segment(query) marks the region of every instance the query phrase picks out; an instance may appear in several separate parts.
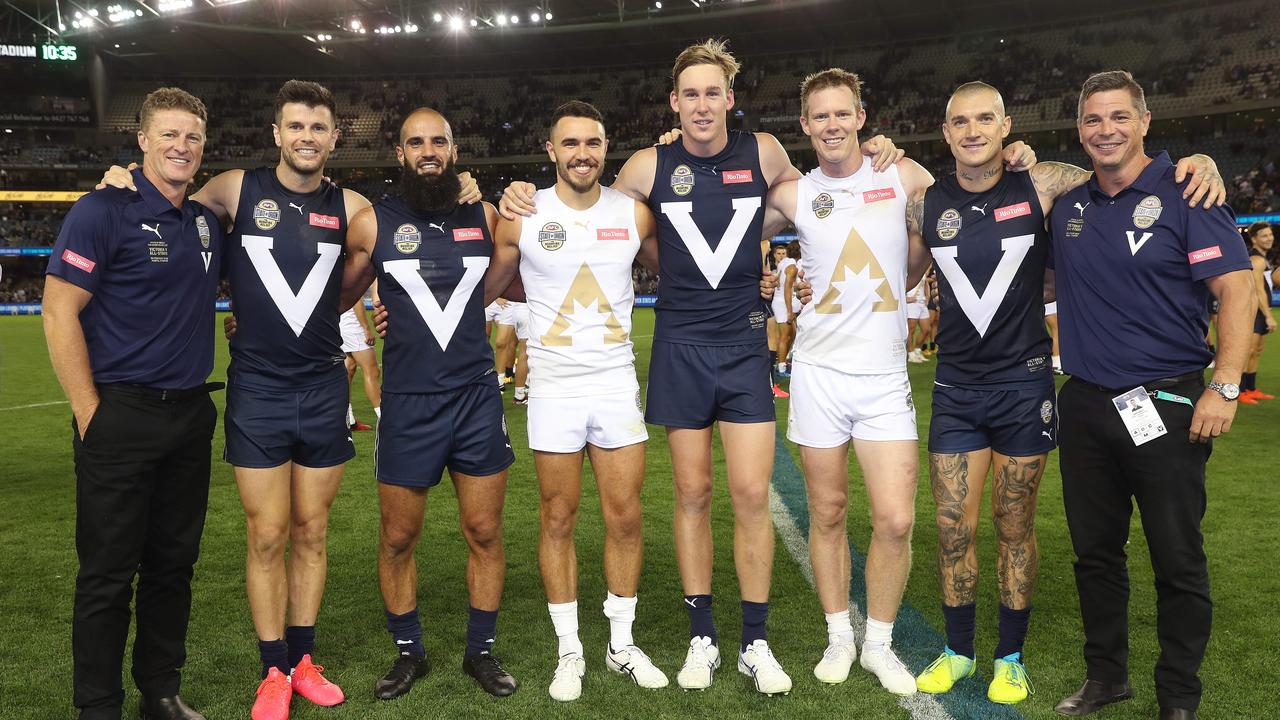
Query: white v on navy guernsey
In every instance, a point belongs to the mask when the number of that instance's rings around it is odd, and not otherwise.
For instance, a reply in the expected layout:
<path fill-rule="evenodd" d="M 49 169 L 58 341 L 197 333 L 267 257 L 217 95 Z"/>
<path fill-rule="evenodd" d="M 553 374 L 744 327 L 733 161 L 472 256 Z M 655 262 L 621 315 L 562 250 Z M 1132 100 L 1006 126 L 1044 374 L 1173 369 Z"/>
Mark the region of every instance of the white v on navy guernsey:
<path fill-rule="evenodd" d="M 450 210 L 431 214 L 419 213 L 398 197 L 386 196 L 374 205 L 378 226 L 372 261 L 375 266 L 380 298 L 393 319 L 388 327 L 384 349 L 383 391 L 394 393 L 438 393 L 481 382 L 492 383 L 493 356 L 485 330 L 483 277 L 490 263 L 493 247 L 483 204 L 457 205 Z"/>
<path fill-rule="evenodd" d="M 1151 380 L 1178 376 L 1205 368 L 1212 358 L 1205 341 L 1209 292 L 1204 279 L 1251 267 L 1229 206 L 1207 209 L 1189 208 L 1181 193 L 1185 183 L 1174 183 L 1174 167 L 1166 152 L 1158 153 L 1130 186 L 1109 197 L 1093 178 L 1058 199 L 1051 214 L 1052 253 L 1049 266 L 1055 268 L 1061 354 L 1065 372 L 1106 388 L 1127 389 Z"/>
<path fill-rule="evenodd" d="M 766 304 L 759 296 L 759 283 L 763 265 L 759 244 L 763 229 L 763 202 L 769 188 L 760 170 L 758 142 L 752 133 L 732 131 L 724 151 L 705 159 L 688 153 L 681 142 L 657 146 L 657 169 L 648 202 L 658 221 L 660 269 L 654 340 L 705 346 L 745 345 L 765 342 Z"/>
<path fill-rule="evenodd" d="M 82 196 L 67 213 L 45 271 L 94 294 L 80 316 L 94 382 L 135 384 L 161 389 L 186 389 L 204 384 L 213 368 L 215 298 L 220 277 L 224 237 L 217 215 L 190 199 L 177 208 L 138 170 L 131 171 L 137 192 L 109 187 Z"/>
<path fill-rule="evenodd" d="M 995 186 L 978 194 L 963 189 L 954 175 L 942 178 L 925 192 L 922 230 L 938 271 L 940 316 L 937 340 L 939 346 L 937 382 L 966 388 L 970 386 L 1037 384 L 1051 381 L 1051 340 L 1045 328 L 1043 296 L 1045 263 L 1049 245 L 1042 210 L 1029 172 L 1005 172 Z"/>
<path fill-rule="evenodd" d="M 313 192 L 300 194 L 287 189 L 278 180 L 274 166 L 244 171 L 235 224 L 228 241 L 227 260 L 233 308 L 237 318 L 237 330 L 230 343 L 231 359 L 228 375 L 238 384 L 266 389 L 303 389 L 327 383 L 344 372 L 338 307 L 343 265 L 342 258 L 347 225 L 343 190 L 326 182 Z"/>

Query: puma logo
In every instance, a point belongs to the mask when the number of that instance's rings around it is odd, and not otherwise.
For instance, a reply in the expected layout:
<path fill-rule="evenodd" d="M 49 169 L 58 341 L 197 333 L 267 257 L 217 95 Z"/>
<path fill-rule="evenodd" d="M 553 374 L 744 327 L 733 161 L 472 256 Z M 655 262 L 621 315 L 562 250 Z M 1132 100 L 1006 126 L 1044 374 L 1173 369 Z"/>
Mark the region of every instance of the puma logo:
<path fill-rule="evenodd" d="M 589 229 L 588 222 L 581 220 L 575 220 L 573 224 L 580 227 L 584 230 Z"/>
<path fill-rule="evenodd" d="M 443 224 L 432 223 L 428 223 L 428 227 L 434 228 L 443 234 L 444 230 Z"/>
<path fill-rule="evenodd" d="M 1079 214 L 1081 218 L 1085 209 L 1090 203 L 1087 202 L 1082 205 L 1082 204 L 1078 202 L 1074 204 L 1075 209 L 1078 209 Z"/>
<path fill-rule="evenodd" d="M 1041 434 L 1046 437 L 1052 440 L 1052 436 L 1051 432 L 1047 431 L 1041 431 Z"/>
<path fill-rule="evenodd" d="M 971 205 L 971 209 L 975 211 L 980 212 L 985 218 L 986 211 L 987 203 L 980 207 L 975 205 Z"/>
<path fill-rule="evenodd" d="M 297 210 L 301 217 L 303 214 L 303 206 L 295 204 L 290 202 L 289 206 Z"/>
<path fill-rule="evenodd" d="M 163 240 L 163 239 L 158 229 L 158 223 L 153 226 L 143 223 L 140 225 L 140 229 L 154 233 L 158 239 Z"/>

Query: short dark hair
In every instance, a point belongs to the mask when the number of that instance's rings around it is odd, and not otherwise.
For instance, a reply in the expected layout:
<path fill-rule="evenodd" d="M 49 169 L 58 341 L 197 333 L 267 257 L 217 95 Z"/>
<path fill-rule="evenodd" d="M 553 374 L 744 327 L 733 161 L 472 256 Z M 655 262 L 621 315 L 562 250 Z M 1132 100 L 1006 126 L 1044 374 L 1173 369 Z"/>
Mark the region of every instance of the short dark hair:
<path fill-rule="evenodd" d="M 1251 240 L 1257 232 L 1271 227 L 1270 223 L 1263 221 L 1259 221 L 1251 224 L 1247 227 L 1247 235 Z"/>
<path fill-rule="evenodd" d="M 580 100 L 571 100 L 560 105 L 553 113 L 548 132 L 548 136 L 560 119 L 567 117 L 587 118 L 600 123 L 603 128 L 604 122 L 603 117 L 599 110 L 590 103 Z"/>
<path fill-rule="evenodd" d="M 1148 112 L 1144 93 L 1142 88 L 1128 71 L 1120 70 L 1112 70 L 1093 74 L 1085 82 L 1082 87 L 1078 102 L 1078 120 L 1083 118 L 1083 107 L 1086 100 L 1095 93 L 1115 90 L 1128 90 L 1131 96 L 1135 107 L 1140 115 L 1144 115 Z"/>
<path fill-rule="evenodd" d="M 277 93 L 274 112 L 274 117 L 277 124 L 281 121 L 284 104 L 295 103 L 300 103 L 310 108 L 323 107 L 328 108 L 336 124 L 337 115 L 336 108 L 336 103 L 332 94 L 327 88 L 320 84 L 315 82 L 292 79 L 283 84 Z"/>

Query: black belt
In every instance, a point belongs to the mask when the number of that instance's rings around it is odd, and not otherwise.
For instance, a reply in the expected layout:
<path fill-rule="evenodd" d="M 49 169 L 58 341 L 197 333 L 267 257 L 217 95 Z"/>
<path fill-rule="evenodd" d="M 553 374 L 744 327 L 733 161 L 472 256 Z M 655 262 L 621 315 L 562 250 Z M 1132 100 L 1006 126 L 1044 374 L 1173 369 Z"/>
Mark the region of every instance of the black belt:
<path fill-rule="evenodd" d="M 163 389 L 140 385 L 123 383 L 105 383 L 97 386 L 100 391 L 125 394 L 154 400 L 169 401 L 176 401 L 207 394 L 211 392 L 225 388 L 225 383 L 219 382 L 210 382 L 195 387 L 180 389 Z"/>
<path fill-rule="evenodd" d="M 1203 383 L 1203 370 L 1198 370 L 1174 377 L 1163 378 L 1135 384 L 1129 387 L 1121 388 L 1109 388 L 1083 379 L 1078 376 L 1073 376 L 1073 380 L 1077 380 L 1088 387 L 1105 393 L 1120 394 L 1127 392 L 1137 386 L 1141 386 L 1148 390 L 1157 390 L 1170 388 L 1191 381 L 1198 381 Z"/>

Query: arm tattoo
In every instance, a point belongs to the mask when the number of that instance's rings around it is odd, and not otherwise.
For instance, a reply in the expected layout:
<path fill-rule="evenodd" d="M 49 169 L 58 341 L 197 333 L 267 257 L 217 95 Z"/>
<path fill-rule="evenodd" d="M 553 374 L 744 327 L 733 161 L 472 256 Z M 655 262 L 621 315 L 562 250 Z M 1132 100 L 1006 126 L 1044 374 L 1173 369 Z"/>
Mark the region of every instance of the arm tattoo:
<path fill-rule="evenodd" d="M 919 191 L 911 196 L 906 207 L 906 217 L 907 227 L 909 234 L 922 234 L 924 201 L 925 195 L 925 191 Z"/>
<path fill-rule="evenodd" d="M 968 460 L 967 454 L 942 454 L 930 453 L 930 478 L 937 509 L 937 523 L 939 531 L 939 571 L 944 604 L 954 606 L 975 602 L 978 573 L 978 566 L 974 543 L 975 525 L 966 517 L 965 506 L 970 491 Z"/>
<path fill-rule="evenodd" d="M 996 532 L 999 546 L 997 561 L 1001 602 L 1008 607 L 1017 609 L 1029 607 L 1039 564 L 1039 558 L 1034 526 L 1037 490 L 1044 468 L 1044 461 L 1039 457 L 1028 459 L 1007 458 L 1004 464 L 996 468 L 993 488 Z"/>
<path fill-rule="evenodd" d="M 1092 174 L 1091 172 L 1070 164 L 1049 161 L 1038 163 L 1031 171 L 1032 180 L 1038 192 L 1055 199 L 1070 190 L 1087 181 Z"/>

